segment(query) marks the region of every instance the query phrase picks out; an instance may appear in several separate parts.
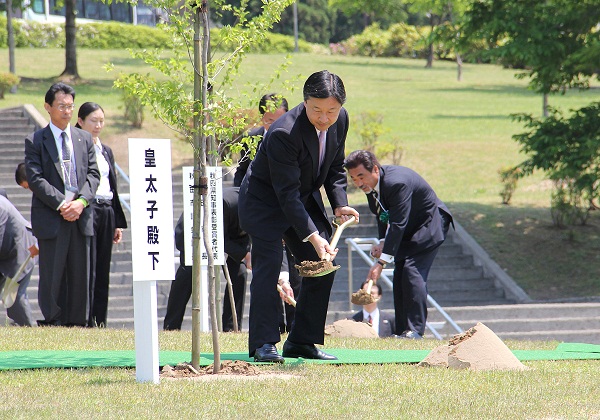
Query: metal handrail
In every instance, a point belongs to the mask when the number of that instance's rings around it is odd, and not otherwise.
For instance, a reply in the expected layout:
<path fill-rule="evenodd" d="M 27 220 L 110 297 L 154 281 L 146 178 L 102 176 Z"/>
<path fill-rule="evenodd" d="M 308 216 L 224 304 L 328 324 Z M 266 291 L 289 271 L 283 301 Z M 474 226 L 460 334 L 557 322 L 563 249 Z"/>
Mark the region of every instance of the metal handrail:
<path fill-rule="evenodd" d="M 130 194 L 119 194 L 119 200 L 124 208 L 131 214 L 131 208 L 128 200 L 130 199 Z M 118 173 L 123 180 L 128 184 L 126 185 L 130 185 L 130 179 L 128 176 L 119 165 L 115 161 L 115 168 Z"/>
<path fill-rule="evenodd" d="M 371 245 L 378 243 L 379 239 L 370 237 L 372 238 L 347 238 L 345 241 L 348 246 L 348 278 L 349 302 L 349 310 L 353 310 L 351 300 L 353 289 L 353 251 L 357 252 L 360 257 L 370 266 L 374 263 L 374 259 L 364 251 L 370 250 Z M 449 324 L 453 328 L 459 333 L 463 333 L 463 330 L 459 327 L 445 310 L 428 294 L 427 299 L 428 303 L 436 309 Z M 393 283 L 389 276 L 393 277 L 393 269 L 383 269 L 380 277 L 380 281 L 385 284 L 391 289 L 393 289 Z M 437 339 L 443 339 L 437 331 L 431 323 L 426 322 L 426 326 Z"/>

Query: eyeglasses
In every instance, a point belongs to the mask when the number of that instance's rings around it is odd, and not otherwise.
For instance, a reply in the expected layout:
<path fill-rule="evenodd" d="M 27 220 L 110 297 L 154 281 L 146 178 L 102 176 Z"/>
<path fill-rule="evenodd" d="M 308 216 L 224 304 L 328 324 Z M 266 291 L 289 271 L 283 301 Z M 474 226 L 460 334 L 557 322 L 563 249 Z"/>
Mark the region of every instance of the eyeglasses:
<path fill-rule="evenodd" d="M 62 104 L 55 107 L 56 108 L 60 111 L 63 112 L 67 110 L 72 111 L 74 110 L 75 106 L 75 104 L 66 105 Z"/>

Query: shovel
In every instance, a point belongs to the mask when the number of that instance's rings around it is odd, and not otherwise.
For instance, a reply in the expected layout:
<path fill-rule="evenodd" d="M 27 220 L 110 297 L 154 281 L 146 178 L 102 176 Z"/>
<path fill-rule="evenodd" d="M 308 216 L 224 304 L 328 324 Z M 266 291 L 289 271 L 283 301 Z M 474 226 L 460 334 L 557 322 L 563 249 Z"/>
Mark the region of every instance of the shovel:
<path fill-rule="evenodd" d="M 17 280 L 23 272 L 31 258 L 30 254 L 25 261 L 21 265 L 18 270 L 13 277 L 7 277 L 5 283 L 4 287 L 1 293 L 1 298 L 4 303 L 5 308 L 11 308 L 15 303 L 18 291 L 19 285 Z"/>
<path fill-rule="evenodd" d="M 294 307 L 296 307 L 296 300 L 286 293 L 280 285 L 277 285 L 277 289 L 279 292 L 284 294 L 286 299 L 288 300 L 286 301 Z"/>
<path fill-rule="evenodd" d="M 333 266 L 330 260 L 332 255 L 328 253 L 319 261 L 302 261 L 301 265 L 295 265 L 299 272 L 300 276 L 305 277 L 318 277 L 326 275 L 339 269 L 342 266 Z M 330 244 L 331 248 L 335 249 L 336 246 L 344 229 L 349 225 L 357 223 L 356 218 L 353 216 L 345 222 L 339 225 L 334 221 L 333 223 L 336 227 L 336 230 Z"/>
<path fill-rule="evenodd" d="M 351 301 L 353 304 L 360 305 L 367 305 L 375 302 L 376 300 L 371 294 L 371 290 L 374 280 L 370 279 L 367 286 L 366 290 L 362 288 L 356 292 L 352 294 Z"/>

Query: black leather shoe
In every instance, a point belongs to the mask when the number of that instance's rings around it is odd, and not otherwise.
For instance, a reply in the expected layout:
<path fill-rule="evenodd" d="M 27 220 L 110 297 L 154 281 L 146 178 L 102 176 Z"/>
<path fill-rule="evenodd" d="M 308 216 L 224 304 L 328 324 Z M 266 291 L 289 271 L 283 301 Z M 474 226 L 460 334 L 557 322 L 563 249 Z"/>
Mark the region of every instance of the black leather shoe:
<path fill-rule="evenodd" d="M 408 330 L 397 336 L 396 335 L 397 338 L 406 339 L 420 340 L 424 338 L 419 334 L 416 332 L 409 330 Z"/>
<path fill-rule="evenodd" d="M 285 357 L 296 358 L 301 357 L 307 359 L 333 360 L 337 360 L 337 357 L 323 352 L 316 347 L 315 345 L 311 344 L 298 344 L 291 342 L 288 340 L 284 343 L 282 355 Z"/>
<path fill-rule="evenodd" d="M 256 362 L 284 363 L 284 358 L 278 354 L 276 347 L 272 344 L 265 344 L 259 348 L 255 350 L 254 359 L 255 363 Z"/>

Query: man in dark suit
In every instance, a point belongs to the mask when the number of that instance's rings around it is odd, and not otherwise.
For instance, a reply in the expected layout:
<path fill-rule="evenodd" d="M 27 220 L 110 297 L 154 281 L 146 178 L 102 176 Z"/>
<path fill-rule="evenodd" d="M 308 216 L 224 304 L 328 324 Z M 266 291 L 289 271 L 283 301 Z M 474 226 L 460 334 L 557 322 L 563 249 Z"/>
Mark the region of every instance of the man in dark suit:
<path fill-rule="evenodd" d="M 242 321 L 247 278 L 245 265 L 243 261 L 250 248 L 250 239 L 247 233 L 241 230 L 238 217 L 238 196 L 239 188 L 223 188 L 224 244 L 224 251 L 227 255 L 226 265 L 231 276 L 238 326 L 241 326 Z M 192 274 L 191 267 L 185 265 L 184 225 L 183 214 L 179 219 L 175 229 L 175 244 L 180 253 L 180 264 L 170 290 L 163 327 L 166 330 L 180 330 L 187 305 L 192 292 Z M 222 321 L 223 332 L 233 331 L 233 316 L 229 294 L 225 293 Z"/>
<path fill-rule="evenodd" d="M 15 277 L 21 265 L 26 261 L 29 256 L 36 256 L 38 251 L 35 239 L 32 234 L 30 225 L 7 198 L 5 193 L 0 196 L 0 290 L 7 286 L 6 282 L 9 277 L 14 282 L 19 282 L 15 301 L 7 310 L 7 315 L 19 326 L 32 326 L 36 325 L 35 321 L 32 316 L 27 291 L 34 265 L 33 258 L 29 261 L 19 276 Z"/>
<path fill-rule="evenodd" d="M 381 299 L 383 292 L 381 288 L 378 284 L 373 284 L 371 290 L 371 294 L 374 298 L 372 303 L 363 306 L 363 309 L 352 316 L 352 319 L 357 322 L 365 322 L 372 326 L 377 333 L 379 337 L 390 337 L 394 335 L 395 329 L 395 322 L 394 317 L 379 310 L 378 303 Z M 366 291 L 368 287 L 368 280 L 362 283 L 361 288 Z"/>
<path fill-rule="evenodd" d="M 344 165 L 354 184 L 367 194 L 370 209 L 377 217 L 380 242 L 372 247 L 371 255 L 378 259 L 369 272 L 367 279 L 379 280 L 383 267 L 394 260 L 393 290 L 395 310 L 396 334 L 403 338 L 421 339 L 424 333 L 427 315 L 427 280 L 429 271 L 440 246 L 445 240 L 452 218 L 448 209 L 425 180 L 413 170 L 400 166 L 381 166 L 374 155 L 370 151 L 358 150 L 351 153 L 347 158 Z"/>
<path fill-rule="evenodd" d="M 345 141 L 349 125 L 347 111 L 342 107 L 347 96 L 340 77 L 325 70 L 310 75 L 305 83 L 303 91 L 304 101 L 274 122 L 268 131 L 242 183 L 240 190 L 239 210 L 241 226 L 252 237 L 252 276 L 249 327 L 249 355 L 259 362 L 284 362 L 274 345 L 280 341 L 278 314 L 279 296 L 276 288 L 283 258 L 281 243 L 282 237 L 298 263 L 306 260 L 319 261 L 328 253 L 333 258 L 338 250 L 330 248 L 328 239 L 332 231 L 319 190 L 323 186 L 335 215 L 345 221 L 354 215 L 358 220 L 358 212 L 347 205 L 346 187 L 347 183 L 343 167 Z M 303 278 L 298 298 L 294 324 L 283 347 L 283 356 L 319 359 L 336 359 L 314 346 L 324 342 L 324 329 L 330 292 L 335 272 L 318 278 Z M 285 292 L 291 295 L 292 289 L 286 285 Z"/>
<path fill-rule="evenodd" d="M 75 90 L 64 83 L 55 83 L 46 93 L 44 106 L 50 117 L 50 124 L 25 138 L 25 159 L 28 185 L 33 193 L 31 215 L 33 233 L 38 239 L 40 252 L 39 261 L 40 274 L 38 300 L 44 319 L 39 325 L 85 326 L 87 322 L 88 308 L 89 254 L 90 238 L 93 234 L 93 215 L 89 204 L 94 197 L 100 177 L 96 161 L 96 154 L 90 133 L 70 126 L 74 106 Z"/>

